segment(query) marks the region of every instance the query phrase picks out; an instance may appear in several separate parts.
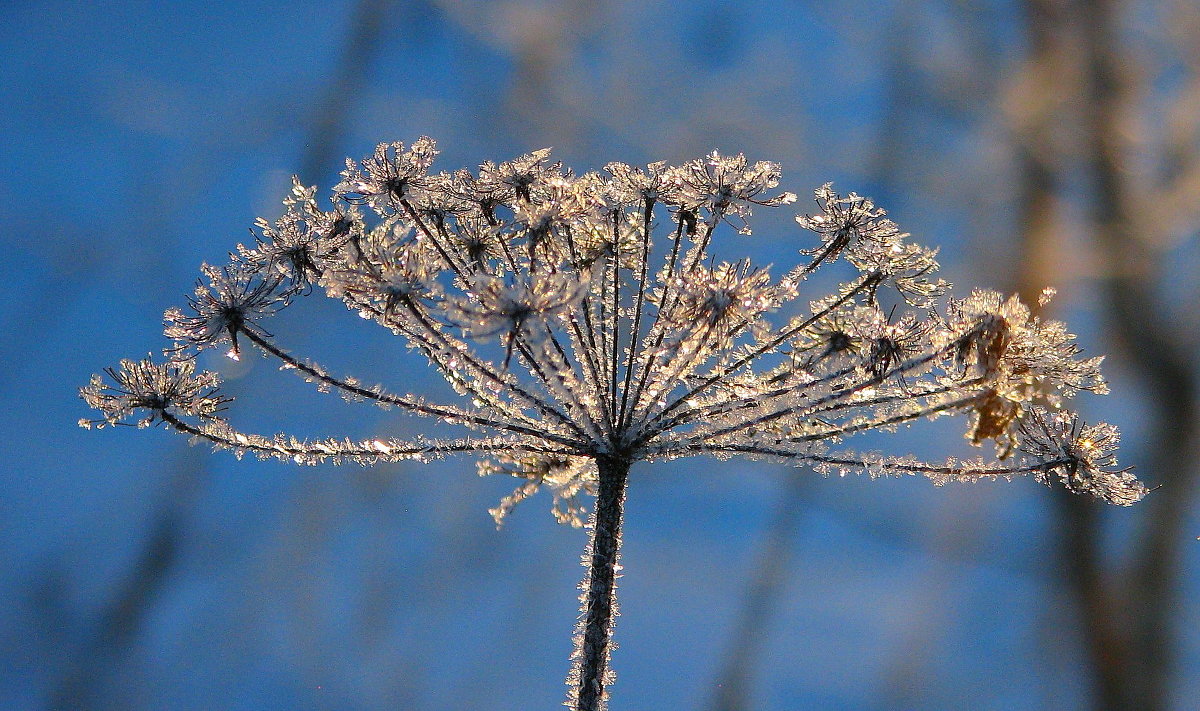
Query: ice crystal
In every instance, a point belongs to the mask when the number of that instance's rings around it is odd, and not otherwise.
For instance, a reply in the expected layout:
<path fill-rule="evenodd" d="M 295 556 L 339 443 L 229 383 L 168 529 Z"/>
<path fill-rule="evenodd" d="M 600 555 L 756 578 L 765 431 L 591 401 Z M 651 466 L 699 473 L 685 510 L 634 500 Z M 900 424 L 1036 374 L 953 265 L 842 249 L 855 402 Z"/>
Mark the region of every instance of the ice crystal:
<path fill-rule="evenodd" d="M 362 231 L 362 216 L 354 205 L 341 205 L 328 212 L 320 210 L 314 197 L 315 188 L 305 188 L 294 177 L 292 195 L 285 199 L 286 212 L 273 223 L 261 218 L 255 222 L 263 237 L 256 237 L 256 248 L 237 245 L 241 260 L 253 264 L 266 275 L 273 274 L 288 281 L 294 289 L 306 289 L 317 280 L 326 268 L 338 262 L 335 255 Z"/>
<path fill-rule="evenodd" d="M 364 159 L 358 164 L 348 158 L 346 162 L 346 169 L 342 172 L 343 180 L 336 188 L 341 199 L 352 204 L 367 204 L 380 215 L 393 215 L 403 212 L 405 203 L 420 195 L 427 183 L 427 172 L 437 154 L 434 142 L 430 139 L 423 137 L 415 141 L 407 151 L 402 142 L 384 143 L 378 145 L 373 155 Z"/>
<path fill-rule="evenodd" d="M 473 171 L 431 174 L 436 144 L 424 137 L 411 144 L 384 143 L 359 163 L 348 159 L 328 210 L 297 179 L 280 218 L 258 221 L 255 244 L 239 247 L 226 267 L 202 266 L 204 277 L 184 308 L 165 314 L 174 363 L 127 362 L 82 389 L 83 399 L 103 415 L 92 424 L 161 423 L 218 447 L 301 463 L 423 460 L 459 453 L 489 455 L 482 472 L 515 476 L 522 485 L 491 512 L 498 520 L 542 487 L 552 490 L 556 518 L 578 525 L 583 519 L 582 495 L 597 496 L 571 704 L 592 710 L 604 704 L 624 482 L 632 463 L 692 456 L 747 457 L 814 467 L 821 473 L 924 476 L 936 483 L 1028 476 L 1119 505 L 1130 505 L 1147 493 L 1143 485 L 1115 464 L 1116 429 L 1106 424 L 1084 426 L 1063 404 L 1079 391 L 1105 392 L 1099 358 L 1085 358 L 1065 324 L 1036 317 L 1019 299 L 984 290 L 940 303 L 948 285 L 936 278 L 936 252 L 912 242 L 870 199 L 825 185 L 815 191 L 817 210 L 796 220 L 817 237 L 800 246 L 801 263 L 776 277 L 749 262 L 716 263 L 708 249 L 725 224 L 748 234 L 751 206 L 774 207 L 795 201 L 793 193 L 774 193 L 782 175 L 778 164 L 716 154 L 675 167 L 659 162 L 638 169 L 618 162 L 579 176 L 550 161 L 547 149 Z M 193 375 L 196 351 L 227 340 L 237 356 L 242 339 L 323 389 L 464 427 L 466 435 L 451 440 L 309 439 L 242 433 L 217 414 L 228 401 L 217 395 L 215 375 Z M 318 288 L 406 339 L 462 396 L 460 403 L 439 403 L 360 384 L 290 353 L 261 325 L 269 316 Z M 994 441 L 999 460 L 929 462 L 844 449 L 855 434 L 965 413 L 969 442 Z M 812 272 L 841 263 L 846 279 L 828 295 L 805 293 Z M 885 312 L 879 294 L 890 288 L 900 305 Z M 785 308 L 792 318 L 771 319 Z"/>

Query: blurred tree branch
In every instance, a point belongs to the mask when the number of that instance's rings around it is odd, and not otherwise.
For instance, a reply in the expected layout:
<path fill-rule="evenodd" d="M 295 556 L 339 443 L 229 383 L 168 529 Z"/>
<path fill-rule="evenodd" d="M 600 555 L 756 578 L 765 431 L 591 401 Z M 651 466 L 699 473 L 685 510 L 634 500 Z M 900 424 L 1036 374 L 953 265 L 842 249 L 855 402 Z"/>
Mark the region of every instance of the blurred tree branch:
<path fill-rule="evenodd" d="M 299 173 L 302 181 L 313 181 L 338 164 L 341 153 L 338 147 L 343 137 L 347 122 L 377 56 L 385 21 L 396 0 L 361 0 L 354 11 L 348 32 L 333 75 L 316 104 L 315 112 L 311 119 L 310 139 L 301 161 Z"/>
<path fill-rule="evenodd" d="M 67 659 L 56 686 L 50 696 L 49 709 L 87 709 L 99 707 L 97 695 L 102 694 L 105 677 L 111 674 L 143 629 L 146 614 L 161 594 L 171 572 L 177 564 L 184 538 L 186 515 L 196 497 L 209 453 L 184 447 L 176 457 L 162 503 L 154 514 L 138 557 L 98 618 Z"/>
<path fill-rule="evenodd" d="M 1151 69 L 1136 62 L 1121 24 L 1128 6 L 1120 0 L 1026 0 L 1024 8 L 1029 55 L 1015 118 L 1022 266 L 1018 291 L 1033 304 L 1042 285 L 1063 281 L 1055 272 L 1069 259 L 1056 237 L 1065 149 L 1054 127 L 1063 115 L 1060 96 L 1073 101 L 1079 124 L 1078 166 L 1088 180 L 1083 222 L 1099 254 L 1101 286 L 1108 298 L 1109 320 L 1120 353 L 1140 379 L 1150 413 L 1145 450 L 1148 479 L 1165 487 L 1162 493 L 1147 498 L 1140 508 L 1140 527 L 1129 563 L 1111 575 L 1101 548 L 1105 521 L 1088 503 L 1056 496 L 1064 576 L 1079 608 L 1096 709 L 1157 711 L 1168 707 L 1175 648 L 1172 625 L 1178 611 L 1184 515 L 1192 498 L 1196 471 L 1193 461 L 1196 439 L 1196 369 L 1187 354 L 1196 346 L 1171 318 L 1171 308 L 1156 294 L 1166 275 L 1165 252 L 1173 229 L 1196 229 L 1197 169 L 1200 159 L 1194 126 L 1179 120 L 1161 155 L 1162 182 L 1148 186 L 1137 168 L 1151 144 L 1136 118 L 1144 110 Z M 1199 87 L 1194 70 L 1175 101 L 1190 104 Z"/>
<path fill-rule="evenodd" d="M 1094 179 L 1089 218 L 1104 259 L 1104 280 L 1118 347 L 1140 376 L 1151 408 L 1147 458 L 1150 480 L 1164 486 L 1164 494 L 1148 497 L 1141 512 L 1143 524 L 1128 571 L 1122 608 L 1128 613 L 1131 628 L 1119 706 L 1111 707 L 1153 711 L 1167 708 L 1176 647 L 1171 622 L 1182 617 L 1177 614 L 1184 516 L 1192 496 L 1196 471 L 1193 459 L 1196 439 L 1196 369 L 1189 355 L 1196 345 L 1185 342 L 1169 318 L 1170 310 L 1155 294 L 1164 271 L 1161 235 L 1152 234 L 1164 225 L 1160 220 L 1142 218 L 1156 214 L 1158 189 L 1141 192 L 1147 202 L 1140 202 L 1128 142 L 1143 74 L 1123 51 L 1119 28 L 1125 6 L 1121 0 L 1076 1 L 1076 12 L 1081 21 L 1085 65 L 1083 105 L 1093 109 L 1084 115 L 1085 159 Z M 1166 194 L 1173 192 L 1174 185 L 1164 185 Z"/>

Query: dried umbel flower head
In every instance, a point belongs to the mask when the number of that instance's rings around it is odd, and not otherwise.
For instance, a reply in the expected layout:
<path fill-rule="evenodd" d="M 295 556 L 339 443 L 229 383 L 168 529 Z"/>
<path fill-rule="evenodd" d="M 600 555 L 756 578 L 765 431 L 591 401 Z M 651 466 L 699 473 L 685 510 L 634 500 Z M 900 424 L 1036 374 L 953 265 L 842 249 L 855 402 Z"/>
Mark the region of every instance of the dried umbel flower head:
<path fill-rule="evenodd" d="M 1027 476 L 1124 506 L 1140 499 L 1147 489 L 1112 459 L 1117 433 L 1110 425 L 1083 426 L 1063 405 L 1079 391 L 1104 392 L 1099 358 L 1085 358 L 1064 324 L 1035 317 L 1019 300 L 984 290 L 939 304 L 948 285 L 936 278 L 936 252 L 911 242 L 872 200 L 823 186 L 815 192 L 816 212 L 796 218 L 813 235 L 797 244 L 803 262 L 778 276 L 748 262 L 716 263 L 708 249 L 721 230 L 749 231 L 750 208 L 788 205 L 796 196 L 774 192 L 782 175 L 777 164 L 715 153 L 679 166 L 609 164 L 604 174 L 568 172 L 543 150 L 474 171 L 430 174 L 437 151 L 432 140 L 382 144 L 362 162 L 348 160 L 328 211 L 297 180 L 280 219 L 259 221 L 255 246 L 239 248 L 229 266 L 202 268 L 206 277 L 183 309 L 166 312 L 173 363 L 128 362 L 83 389 L 83 397 L 109 424 L 140 416 L 142 425 L 161 423 L 219 447 L 304 463 L 420 460 L 462 453 L 491 455 L 483 471 L 517 477 L 522 485 L 492 512 L 499 522 L 520 500 L 549 487 L 559 521 L 581 523 L 585 496 L 595 495 L 569 704 L 583 710 L 605 705 L 625 483 L 633 463 L 691 456 L 745 456 L 834 472 L 927 476 L 936 483 Z M 463 427 L 464 437 L 439 440 L 303 440 L 243 433 L 217 414 L 225 407 L 212 375 L 192 376 L 195 352 L 228 339 L 235 357 L 245 342 L 324 389 Z M 325 368 L 287 352 L 261 325 L 270 315 L 317 289 L 405 338 L 463 397 L 445 404 L 334 376 Z M 957 413 L 966 415 L 969 442 L 995 441 L 999 460 L 929 462 L 846 449 L 854 435 Z M 841 264 L 846 280 L 825 296 L 807 293 L 810 274 Z M 884 311 L 879 294 L 897 293 L 901 306 Z"/>
<path fill-rule="evenodd" d="M 296 182 L 293 189 L 293 198 L 285 200 L 288 210 L 273 223 L 261 218 L 255 223 L 262 236 L 256 238 L 256 247 L 250 248 L 238 244 L 238 251 L 242 260 L 256 265 L 258 271 L 287 281 L 295 291 L 306 289 L 322 276 L 324 270 L 337 262 L 335 254 L 343 248 L 361 228 L 356 230 L 356 223 L 361 224 L 361 217 L 353 205 L 328 212 L 320 211 L 311 197 L 309 190 L 302 187 Z"/>
<path fill-rule="evenodd" d="M 1138 501 L 1146 495 L 1147 488 L 1131 474 L 1128 468 L 1118 469 L 1115 455 L 1120 436 L 1116 428 L 1106 423 L 1083 426 L 1073 412 L 1049 412 L 1035 407 L 1021 423 L 1019 445 L 1021 450 L 1045 463 L 1036 475 L 1039 480 L 1049 483 L 1056 478 L 1072 492 L 1089 494 L 1113 504 L 1126 506 Z"/>
<path fill-rule="evenodd" d="M 218 394 L 219 377 L 214 373 L 204 372 L 196 376 L 194 362 L 156 363 L 148 358 L 141 361 L 122 360 L 118 368 L 105 368 L 108 380 L 99 375 L 94 375 L 89 384 L 81 389 L 81 396 L 89 406 L 101 412 L 103 418 L 96 420 L 80 419 L 79 424 L 85 428 L 100 427 L 122 424 L 135 424 L 139 427 L 147 427 L 159 421 L 171 421 L 178 417 L 194 418 L 203 421 L 214 421 L 230 400 Z"/>
<path fill-rule="evenodd" d="M 190 314 L 178 308 L 170 308 L 164 313 L 165 335 L 177 342 L 173 351 L 181 355 L 191 351 L 197 351 L 228 340 L 232 346 L 227 355 L 236 360 L 240 357 L 239 334 L 244 333 L 266 338 L 270 335 L 257 323 L 286 305 L 288 293 L 281 289 L 282 281 L 277 274 L 259 272 L 263 265 L 255 262 L 237 262 L 220 268 L 205 264 L 200 268 L 209 281 L 206 286 L 203 281 L 198 282 L 193 295 L 187 298 Z"/>
<path fill-rule="evenodd" d="M 346 169 L 342 172 L 343 180 L 337 187 L 341 199 L 352 204 L 367 204 L 380 215 L 394 215 L 407 211 L 405 205 L 421 195 L 427 183 L 427 172 L 437 154 L 435 143 L 431 139 L 423 137 L 414 142 L 407 150 L 402 142 L 382 143 L 377 146 L 373 155 L 363 159 L 359 165 L 347 158 Z"/>

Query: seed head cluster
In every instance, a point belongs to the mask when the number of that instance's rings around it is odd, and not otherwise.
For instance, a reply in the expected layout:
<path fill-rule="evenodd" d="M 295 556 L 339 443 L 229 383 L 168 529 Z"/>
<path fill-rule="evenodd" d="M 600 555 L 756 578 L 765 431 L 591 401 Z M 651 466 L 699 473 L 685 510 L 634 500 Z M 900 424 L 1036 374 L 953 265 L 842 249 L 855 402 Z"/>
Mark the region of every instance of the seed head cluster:
<path fill-rule="evenodd" d="M 776 276 L 746 260 L 718 261 L 711 248 L 720 231 L 749 235 L 752 208 L 793 204 L 797 196 L 778 190 L 780 166 L 716 153 L 680 166 L 608 164 L 603 172 L 573 173 L 541 151 L 471 170 L 434 173 L 435 141 L 422 137 L 409 146 L 386 142 L 359 163 L 349 159 L 327 210 L 297 179 L 278 219 L 257 221 L 254 245 L 238 245 L 227 266 L 202 266 L 202 278 L 185 306 L 165 312 L 166 360 L 124 361 L 81 389 L 83 399 L 101 415 L 81 425 L 162 424 L 220 448 L 306 464 L 422 460 L 456 454 L 483 455 L 479 473 L 514 476 L 521 484 L 491 512 L 499 524 L 517 503 L 548 488 L 557 521 L 591 528 L 567 704 L 581 711 L 605 709 L 613 673 L 609 665 L 625 486 L 631 464 L 690 456 L 747 457 L 813 468 L 822 473 L 925 476 L 938 483 L 1025 476 L 1122 506 L 1137 502 L 1148 489 L 1114 459 L 1119 432 L 1108 424 L 1085 426 L 1065 405 L 1078 391 L 1106 392 L 1098 357 L 1085 358 L 1065 324 L 1036 317 L 1019 299 L 980 289 L 961 299 L 946 298 L 934 251 L 913 242 L 870 199 L 825 185 L 815 190 L 815 211 L 797 216 L 799 264 Z M 302 439 L 242 432 L 227 420 L 217 374 L 194 372 L 198 352 L 228 344 L 231 358 L 251 347 L 325 390 L 461 427 L 459 439 Z M 407 341 L 457 391 L 457 402 L 438 402 L 365 384 L 293 354 L 264 327 L 270 316 L 318 289 Z M 964 414 L 970 443 L 994 442 L 995 457 L 935 462 L 850 449 L 853 436 L 953 414 Z M 813 274 L 842 264 L 843 281 L 821 295 L 811 288 Z"/>
<path fill-rule="evenodd" d="M 1078 391 L 1105 392 L 1099 358 L 1085 358 L 1063 323 L 1036 318 L 1018 299 L 983 290 L 939 304 L 948 285 L 936 278 L 936 253 L 913 242 L 869 199 L 823 186 L 815 191 L 815 211 L 795 219 L 811 236 L 796 240 L 802 263 L 777 277 L 745 260 L 718 263 L 710 254 L 712 239 L 727 226 L 748 235 L 752 207 L 791 204 L 796 196 L 777 190 L 780 166 L 716 153 L 680 166 L 608 164 L 603 173 L 576 175 L 541 151 L 472 171 L 430 172 L 437 153 L 434 141 L 423 137 L 412 144 L 386 143 L 360 162 L 348 160 L 328 210 L 298 180 L 275 221 L 259 220 L 254 245 L 239 245 L 225 267 L 208 266 L 186 307 L 166 311 L 167 363 L 126 361 L 82 390 L 86 402 L 101 411 L 100 423 L 164 423 L 221 447 L 310 464 L 330 459 L 363 463 L 461 453 L 490 454 L 480 471 L 514 475 L 525 482 L 496 512 L 498 517 L 542 485 L 554 489 L 559 520 L 582 524 L 584 507 L 574 497 L 594 489 L 597 457 L 646 462 L 694 455 L 755 457 L 835 471 L 926 475 L 938 483 L 1029 474 L 1121 505 L 1135 502 L 1147 489 L 1112 460 L 1117 433 L 1110 425 L 1083 427 L 1063 403 Z M 220 415 L 226 404 L 213 373 L 194 374 L 195 353 L 224 343 L 237 358 L 247 343 L 326 389 L 461 425 L 468 433 L 458 440 L 389 441 L 305 440 L 241 433 Z M 317 288 L 406 339 L 463 395 L 462 402 L 442 404 L 359 384 L 291 354 L 264 328 L 264 320 Z M 955 413 L 967 414 L 970 442 L 995 441 L 999 460 L 925 462 L 845 450 L 852 435 Z M 811 274 L 836 262 L 847 264 L 850 277 L 828 295 L 802 298 Z"/>

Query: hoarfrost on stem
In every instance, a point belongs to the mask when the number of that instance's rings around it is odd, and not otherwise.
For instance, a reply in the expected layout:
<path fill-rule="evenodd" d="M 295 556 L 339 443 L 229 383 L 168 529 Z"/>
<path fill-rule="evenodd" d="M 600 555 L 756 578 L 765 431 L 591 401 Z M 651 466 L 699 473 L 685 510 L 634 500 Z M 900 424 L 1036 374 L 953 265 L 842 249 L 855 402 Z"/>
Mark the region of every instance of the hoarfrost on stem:
<path fill-rule="evenodd" d="M 708 249 L 724 224 L 748 234 L 752 208 L 791 204 L 796 195 L 772 192 L 780 182 L 780 166 L 717 153 L 674 167 L 661 162 L 638 168 L 619 163 L 577 176 L 539 151 L 473 171 L 431 173 L 437 146 L 424 136 L 411 144 L 385 143 L 360 162 L 348 160 L 328 210 L 297 179 L 278 220 L 259 220 L 254 245 L 239 245 L 226 267 L 202 267 L 204 277 L 184 307 L 166 311 L 167 361 L 125 361 L 81 390 L 102 418 L 83 424 L 163 424 L 217 447 L 309 464 L 325 461 L 363 463 L 469 454 L 487 455 L 480 473 L 512 475 L 523 483 L 492 511 L 498 523 L 519 502 L 543 487 L 551 489 L 558 521 L 584 525 L 583 495 L 597 496 L 568 703 L 579 710 L 604 708 L 612 675 L 609 663 L 625 484 L 633 463 L 696 455 L 753 457 L 831 472 L 926 476 L 937 484 L 1026 475 L 1119 505 L 1134 504 L 1147 489 L 1115 461 L 1116 429 L 1103 423 L 1086 427 L 1063 404 L 1079 391 L 1105 392 L 1099 358 L 1085 358 L 1064 324 L 1035 317 L 1018 299 L 983 290 L 939 304 L 948 284 L 936 278 L 936 252 L 911 242 L 872 200 L 825 185 L 815 191 L 816 210 L 796 220 L 817 238 L 798 244 L 802 262 L 776 278 L 747 260 L 716 263 Z M 467 434 L 457 439 L 384 440 L 320 439 L 242 433 L 226 420 L 215 374 L 194 372 L 195 353 L 224 341 L 235 358 L 247 343 L 326 390 L 463 426 Z M 317 288 L 408 340 L 463 398 L 443 404 L 334 376 L 325 368 L 288 352 L 261 323 Z M 955 413 L 967 414 L 966 436 L 975 445 L 992 440 L 997 459 L 936 462 L 846 450 L 844 443 L 855 435 Z M 845 263 L 847 278 L 829 295 L 808 294 L 804 283 L 818 268 Z M 803 297 L 809 308 L 781 322 L 770 315 Z M 883 309 L 878 295 L 887 288 L 900 295 L 904 311 Z"/>

